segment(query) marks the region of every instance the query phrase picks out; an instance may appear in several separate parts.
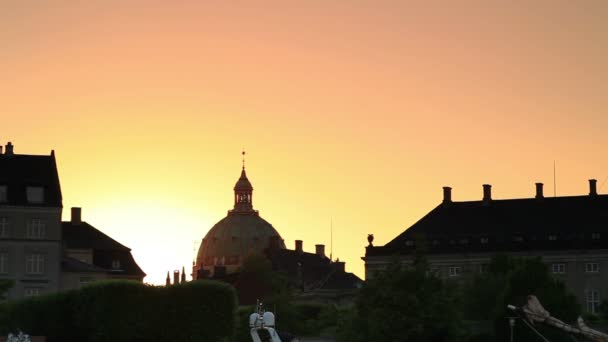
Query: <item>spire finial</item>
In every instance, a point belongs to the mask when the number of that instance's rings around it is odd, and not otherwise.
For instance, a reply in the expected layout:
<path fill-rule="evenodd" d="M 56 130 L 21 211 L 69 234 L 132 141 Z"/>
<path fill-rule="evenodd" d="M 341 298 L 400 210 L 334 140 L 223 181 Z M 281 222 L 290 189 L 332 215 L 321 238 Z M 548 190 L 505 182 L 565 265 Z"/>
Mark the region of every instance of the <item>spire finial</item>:
<path fill-rule="evenodd" d="M 245 156 L 246 152 L 243 148 L 242 153 L 242 168 L 244 171 L 245 167 Z"/>

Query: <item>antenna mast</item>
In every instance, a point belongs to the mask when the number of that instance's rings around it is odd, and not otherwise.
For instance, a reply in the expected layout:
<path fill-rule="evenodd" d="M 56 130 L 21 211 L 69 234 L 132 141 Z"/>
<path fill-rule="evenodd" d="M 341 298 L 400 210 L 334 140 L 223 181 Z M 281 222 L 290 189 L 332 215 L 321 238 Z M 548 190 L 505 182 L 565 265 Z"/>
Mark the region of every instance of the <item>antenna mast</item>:
<path fill-rule="evenodd" d="M 333 259 L 333 218 L 330 218 L 330 261 L 334 260 Z"/>
<path fill-rule="evenodd" d="M 554 197 L 556 197 L 556 164 L 554 159 L 553 167 L 554 189 Z"/>

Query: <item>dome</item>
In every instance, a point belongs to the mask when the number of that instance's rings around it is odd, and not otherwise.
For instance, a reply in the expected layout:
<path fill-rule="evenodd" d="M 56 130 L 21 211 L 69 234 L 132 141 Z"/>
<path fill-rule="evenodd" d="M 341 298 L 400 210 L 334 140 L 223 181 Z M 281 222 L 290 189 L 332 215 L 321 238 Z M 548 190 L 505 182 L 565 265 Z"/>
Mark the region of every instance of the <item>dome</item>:
<path fill-rule="evenodd" d="M 276 241 L 276 247 L 284 249 L 286 248 L 280 235 L 271 224 L 256 214 L 243 214 L 231 212 L 224 218 L 214 225 L 211 229 L 205 236 L 200 246 L 197 257 L 197 265 L 207 268 L 211 268 L 214 266 L 240 266 L 244 258 L 252 254 L 258 253 L 262 253 L 264 249 L 270 247 L 271 241 Z"/>
<path fill-rule="evenodd" d="M 253 187 L 247 177 L 244 166 L 234 189 L 234 208 L 228 212 L 227 216 L 214 225 L 205 236 L 200 245 L 193 271 L 196 278 L 210 276 L 214 274 L 216 266 L 224 267 L 224 272 L 231 273 L 237 270 L 247 256 L 254 254 L 261 254 L 268 247 L 286 249 L 285 245 L 280 235 L 272 225 L 259 216 L 259 212 L 253 209 L 252 200 Z"/>
<path fill-rule="evenodd" d="M 242 171 L 240 177 L 235 185 L 234 190 L 237 191 L 253 191 L 253 188 L 251 184 L 246 175 L 246 174 L 244 167 Z"/>

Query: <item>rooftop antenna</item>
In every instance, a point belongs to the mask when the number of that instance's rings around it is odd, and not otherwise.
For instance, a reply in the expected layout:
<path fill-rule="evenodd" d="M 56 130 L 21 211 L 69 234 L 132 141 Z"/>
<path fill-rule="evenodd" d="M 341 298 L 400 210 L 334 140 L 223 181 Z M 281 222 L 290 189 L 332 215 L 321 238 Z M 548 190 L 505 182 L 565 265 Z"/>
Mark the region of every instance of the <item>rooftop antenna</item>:
<path fill-rule="evenodd" d="M 556 197 L 556 164 L 554 159 L 553 168 L 553 173 L 554 189 L 554 197 Z"/>
<path fill-rule="evenodd" d="M 334 260 L 333 259 L 333 218 L 330 217 L 330 261 Z"/>

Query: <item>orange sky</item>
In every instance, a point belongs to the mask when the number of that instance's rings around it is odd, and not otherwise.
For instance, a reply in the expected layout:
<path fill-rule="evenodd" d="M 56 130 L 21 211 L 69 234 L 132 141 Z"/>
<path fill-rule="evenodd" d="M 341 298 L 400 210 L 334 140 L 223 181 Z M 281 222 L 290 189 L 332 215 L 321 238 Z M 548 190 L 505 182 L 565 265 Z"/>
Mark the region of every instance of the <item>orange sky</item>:
<path fill-rule="evenodd" d="M 545 181 L 547 193 L 553 193 L 553 159 L 557 162 L 557 195 L 587 194 L 587 178 L 597 178 L 599 192 L 608 193 L 608 112 L 608 3 L 604 1 L 359 1 L 355 0 L 259 1 L 47 1 L 9 0 L 0 2 L 0 142 L 13 141 L 16 153 L 43 154 L 56 150 L 64 200 L 64 218 L 68 219 L 70 206 L 83 206 L 83 218 L 132 249 L 149 282 L 162 283 L 167 271 L 189 265 L 203 235 L 232 208 L 232 188 L 240 173 L 240 148 L 248 150 L 248 175 L 254 186 L 254 207 L 277 228 L 291 249 L 295 239 L 304 239 L 304 250 L 313 251 L 315 243 L 329 244 L 331 218 L 334 226 L 333 255 L 347 262 L 347 269 L 363 277 L 363 256 L 367 233 L 374 233 L 376 244 L 385 244 L 441 201 L 441 186 L 452 185 L 454 200 L 480 200 L 482 183 L 492 183 L 494 198 L 530 197 L 534 192 L 534 182 Z"/>

